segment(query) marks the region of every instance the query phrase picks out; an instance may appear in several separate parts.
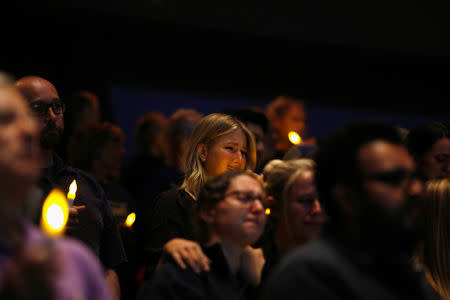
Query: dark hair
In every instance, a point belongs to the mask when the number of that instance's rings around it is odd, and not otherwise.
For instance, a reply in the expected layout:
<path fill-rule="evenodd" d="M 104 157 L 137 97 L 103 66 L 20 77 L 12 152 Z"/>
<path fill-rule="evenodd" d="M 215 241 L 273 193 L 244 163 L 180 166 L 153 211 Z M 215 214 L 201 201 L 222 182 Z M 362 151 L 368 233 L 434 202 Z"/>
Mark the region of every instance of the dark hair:
<path fill-rule="evenodd" d="M 348 185 L 357 183 L 361 173 L 358 153 L 361 147 L 368 143 L 377 140 L 382 140 L 390 142 L 394 144 L 403 144 L 397 129 L 393 126 L 381 121 L 371 120 L 360 120 L 351 122 L 337 130 L 328 136 L 319 140 L 317 150 L 314 157 L 317 165 L 316 170 L 316 182 L 320 201 L 328 215 L 333 219 L 339 221 L 339 209 L 338 205 L 333 198 L 331 191 L 336 184 L 346 184 Z"/>
<path fill-rule="evenodd" d="M 253 178 L 259 182 L 256 177 L 256 176 L 244 170 L 231 170 L 208 180 L 202 188 L 198 196 L 197 201 L 197 210 L 194 219 L 194 227 L 196 232 L 197 240 L 200 242 L 206 242 L 208 237 L 208 229 L 206 225 L 200 217 L 200 211 L 213 207 L 218 203 L 224 199 L 225 194 L 229 187 L 232 180 L 238 176 L 245 175 Z"/>
<path fill-rule="evenodd" d="M 92 169 L 94 161 L 100 157 L 102 149 L 110 142 L 123 142 L 124 138 L 124 134 L 120 128 L 113 124 L 108 122 L 104 122 L 100 123 L 90 123 L 83 126 L 76 131 L 70 140 L 68 150 L 69 162 L 72 166 L 88 172 Z"/>
<path fill-rule="evenodd" d="M 405 142 L 411 154 L 415 157 L 421 158 L 437 141 L 443 138 L 450 138 L 450 131 L 448 126 L 441 122 L 431 121 L 422 124 L 410 130 L 407 136 Z"/>
<path fill-rule="evenodd" d="M 230 115 L 236 118 L 248 126 L 248 123 L 253 123 L 261 127 L 264 133 L 267 134 L 269 122 L 264 112 L 260 111 L 255 108 L 247 107 L 242 108 L 231 108 L 223 110 L 222 113 Z"/>

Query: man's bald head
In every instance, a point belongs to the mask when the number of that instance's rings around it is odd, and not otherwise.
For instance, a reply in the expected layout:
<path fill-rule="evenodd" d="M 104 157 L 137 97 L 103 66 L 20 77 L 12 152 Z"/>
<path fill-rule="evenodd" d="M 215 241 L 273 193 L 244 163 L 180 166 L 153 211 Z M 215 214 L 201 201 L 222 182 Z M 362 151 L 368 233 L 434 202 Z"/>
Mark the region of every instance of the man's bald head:
<path fill-rule="evenodd" d="M 37 76 L 26 76 L 17 80 L 15 85 L 23 95 L 29 102 L 36 99 L 43 91 L 48 93 L 49 91 L 54 93 L 54 94 L 58 95 L 55 86 L 49 81 L 41 77 Z"/>
<path fill-rule="evenodd" d="M 60 104 L 61 102 L 59 95 L 54 85 L 50 81 L 38 76 L 26 76 L 17 80 L 15 84 L 17 88 L 28 102 L 38 119 L 41 131 L 41 146 L 45 149 L 54 149 L 59 143 L 62 137 L 64 127 L 63 112 L 58 113 L 48 105 Z"/>

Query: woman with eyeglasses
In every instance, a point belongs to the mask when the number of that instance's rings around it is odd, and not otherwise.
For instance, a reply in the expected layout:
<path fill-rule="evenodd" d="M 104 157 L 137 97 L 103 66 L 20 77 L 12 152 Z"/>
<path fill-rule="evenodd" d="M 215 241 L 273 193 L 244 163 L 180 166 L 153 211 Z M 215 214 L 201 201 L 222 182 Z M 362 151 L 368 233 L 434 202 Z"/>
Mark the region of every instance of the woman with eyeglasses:
<path fill-rule="evenodd" d="M 144 224 L 147 240 L 143 242 L 146 246 L 146 257 L 148 264 L 146 277 L 151 277 L 159 262 L 168 256 L 173 259 L 183 268 L 189 267 L 198 273 L 209 270 L 210 260 L 203 252 L 200 246 L 195 240 L 192 222 L 192 213 L 196 206 L 199 193 L 207 180 L 231 170 L 253 170 L 256 162 L 256 154 L 254 138 L 246 126 L 231 116 L 224 114 L 214 113 L 204 117 L 198 122 L 189 138 L 184 156 L 185 178 L 183 184 L 159 195 L 155 200 L 151 210 L 151 214 L 144 222 L 148 220 L 149 224 Z"/>
<path fill-rule="evenodd" d="M 267 196 L 267 203 L 271 210 L 265 232 L 261 239 L 255 244 L 262 247 L 266 260 L 262 276 L 264 280 L 281 258 L 286 255 L 295 248 L 306 244 L 316 238 L 319 234 L 326 218 L 323 210 L 319 202 L 314 180 L 315 168 L 314 160 L 304 158 L 284 161 L 278 159 L 272 160 L 267 164 L 263 170 L 263 176 L 264 186 Z"/>
<path fill-rule="evenodd" d="M 161 268 L 157 270 L 153 279 L 146 282 L 139 296 L 139 300 L 152 299 L 246 299 L 249 283 L 246 274 L 242 274 L 242 270 L 246 270 L 245 264 L 249 264 L 249 258 L 246 254 L 246 249 L 258 239 L 264 230 L 266 218 L 264 211 L 265 194 L 262 185 L 256 176 L 242 170 L 236 170 L 224 173 L 211 179 L 204 185 L 197 198 L 196 213 L 196 233 L 201 244 L 201 248 L 211 261 L 210 272 L 196 273 L 193 269 L 183 270 L 175 259 L 164 264 Z M 257 273 L 262 269 L 252 269 Z"/>

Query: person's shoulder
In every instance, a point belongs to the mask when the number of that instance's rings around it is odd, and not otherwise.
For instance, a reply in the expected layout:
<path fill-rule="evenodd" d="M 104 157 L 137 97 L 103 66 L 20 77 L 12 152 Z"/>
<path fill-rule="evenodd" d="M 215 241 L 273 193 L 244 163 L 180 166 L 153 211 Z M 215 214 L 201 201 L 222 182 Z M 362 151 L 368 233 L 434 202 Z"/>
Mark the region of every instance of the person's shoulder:
<path fill-rule="evenodd" d="M 285 274 L 292 274 L 294 277 L 300 270 L 303 272 L 310 270 L 332 269 L 334 262 L 337 258 L 337 255 L 333 247 L 326 241 L 322 239 L 319 239 L 304 246 L 299 247 L 281 259 L 278 265 L 273 270 L 274 277 Z"/>
<path fill-rule="evenodd" d="M 169 208 L 185 204 L 187 202 L 191 202 L 192 197 L 183 189 L 180 188 L 176 186 L 172 186 L 171 188 L 167 190 L 160 193 L 156 198 L 154 203 L 155 207 L 164 208 Z"/>
<path fill-rule="evenodd" d="M 199 299 L 206 298 L 206 291 L 203 285 L 202 274 L 196 274 L 191 268 L 182 269 L 174 262 L 172 260 L 168 260 L 158 269 L 150 279 L 146 280 L 140 290 L 138 299 Z"/>

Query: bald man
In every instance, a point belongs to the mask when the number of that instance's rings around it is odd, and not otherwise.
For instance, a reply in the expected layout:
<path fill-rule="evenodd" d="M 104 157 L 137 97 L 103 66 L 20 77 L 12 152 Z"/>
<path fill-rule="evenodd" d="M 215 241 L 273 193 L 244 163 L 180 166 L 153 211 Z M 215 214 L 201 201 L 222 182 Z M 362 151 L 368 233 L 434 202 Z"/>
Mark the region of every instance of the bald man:
<path fill-rule="evenodd" d="M 101 261 L 106 271 L 105 275 L 118 299 L 120 295 L 120 287 L 115 269 L 127 260 L 116 222 L 103 190 L 99 184 L 93 177 L 78 169 L 67 166 L 57 154 L 55 149 L 61 141 L 64 130 L 64 116 L 65 106 L 60 98 L 56 88 L 51 82 L 41 77 L 33 76 L 26 76 L 16 81 L 16 86 L 28 102 L 33 113 L 38 121 L 38 126 L 40 135 L 40 146 L 42 154 L 41 166 L 42 172 L 39 185 L 43 192 L 42 202 L 50 190 L 56 186 L 67 192 L 73 180 L 76 180 L 78 188 L 74 204 L 70 212 L 70 218 L 71 222 L 67 229 L 67 234 L 82 241 L 91 248 Z M 41 216 L 36 215 L 33 221 L 38 222 Z"/>
<path fill-rule="evenodd" d="M 79 299 L 112 299 L 109 291 L 104 281 L 102 268 L 99 261 L 85 245 L 72 239 L 60 238 L 49 242 L 48 238 L 35 226 L 26 221 L 22 214 L 22 206 L 26 203 L 26 199 L 40 175 L 40 160 L 38 141 L 39 128 L 36 121 L 22 96 L 8 79 L 0 71 L 0 204 L 1 208 L 0 213 L 0 299 L 71 299 L 75 297 Z"/>

